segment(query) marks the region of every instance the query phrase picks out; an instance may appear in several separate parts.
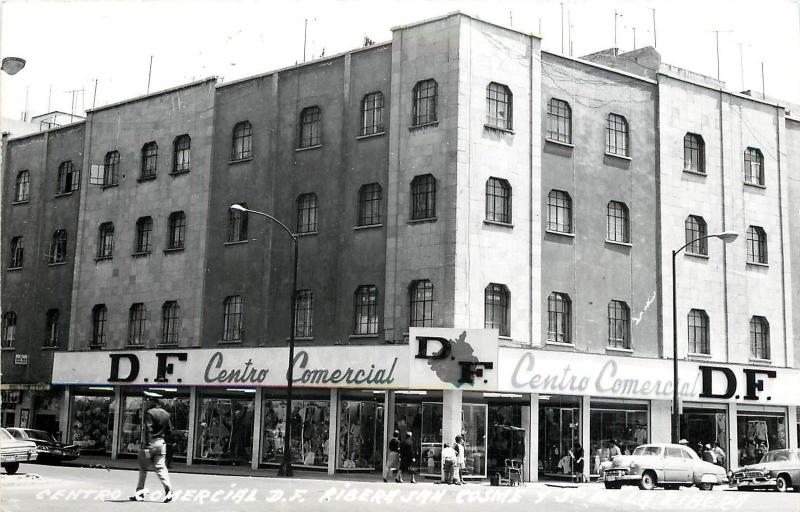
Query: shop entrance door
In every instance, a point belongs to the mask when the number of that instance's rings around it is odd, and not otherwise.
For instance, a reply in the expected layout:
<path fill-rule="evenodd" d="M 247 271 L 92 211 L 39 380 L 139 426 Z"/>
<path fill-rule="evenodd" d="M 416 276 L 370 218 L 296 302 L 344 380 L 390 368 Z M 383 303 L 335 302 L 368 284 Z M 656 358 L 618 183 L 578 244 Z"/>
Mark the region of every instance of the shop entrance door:
<path fill-rule="evenodd" d="M 573 474 L 572 461 L 569 455 L 570 450 L 574 450 L 576 446 L 580 441 L 580 407 L 568 403 L 550 404 L 540 407 L 539 456 L 539 468 L 544 477 L 555 478 L 567 476 Z"/>

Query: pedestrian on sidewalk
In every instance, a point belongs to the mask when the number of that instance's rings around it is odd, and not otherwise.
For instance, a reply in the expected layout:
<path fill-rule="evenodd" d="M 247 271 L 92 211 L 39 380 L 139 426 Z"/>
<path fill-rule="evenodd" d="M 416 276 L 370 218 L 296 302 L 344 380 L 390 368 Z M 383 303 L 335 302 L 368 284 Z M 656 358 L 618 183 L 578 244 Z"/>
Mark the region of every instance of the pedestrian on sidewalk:
<path fill-rule="evenodd" d="M 416 483 L 415 477 L 414 464 L 416 461 L 414 454 L 414 445 L 412 439 L 412 432 L 408 431 L 405 438 L 400 445 L 400 450 L 399 454 L 400 458 L 400 470 L 396 479 L 396 482 L 403 483 L 403 473 L 406 472 L 410 473 L 410 483 Z"/>
<path fill-rule="evenodd" d="M 584 465 L 585 461 L 584 456 L 584 450 L 581 444 L 576 443 L 575 448 L 569 452 L 573 460 L 572 466 L 574 473 L 574 477 L 576 482 L 584 483 L 589 481 L 584 473 Z"/>
<path fill-rule="evenodd" d="M 466 466 L 465 450 L 466 452 L 464 437 L 461 435 L 457 435 L 455 439 L 454 449 L 457 455 L 456 472 L 456 481 L 460 484 L 465 484 L 464 478 L 463 478 Z"/>
<path fill-rule="evenodd" d="M 455 476 L 457 461 L 457 455 L 455 450 L 448 443 L 444 443 L 441 453 L 442 475 L 442 483 L 447 484 L 460 483 L 455 481 Z"/>
<path fill-rule="evenodd" d="M 399 430 L 394 430 L 392 439 L 388 442 L 388 452 L 385 466 L 383 472 L 383 478 L 384 482 L 388 482 L 388 477 L 390 473 L 395 478 L 399 467 L 400 438 L 400 434 Z"/>
<path fill-rule="evenodd" d="M 172 501 L 173 497 L 168 470 L 166 466 L 166 440 L 172 432 L 172 425 L 170 415 L 160 405 L 158 399 L 160 395 L 145 390 L 145 399 L 147 403 L 148 409 L 145 415 L 145 427 L 143 433 L 143 441 L 140 446 L 138 455 L 139 469 L 139 478 L 135 494 L 130 497 L 130 501 L 144 501 L 144 487 L 149 467 L 151 463 L 164 488 L 164 504 Z"/>

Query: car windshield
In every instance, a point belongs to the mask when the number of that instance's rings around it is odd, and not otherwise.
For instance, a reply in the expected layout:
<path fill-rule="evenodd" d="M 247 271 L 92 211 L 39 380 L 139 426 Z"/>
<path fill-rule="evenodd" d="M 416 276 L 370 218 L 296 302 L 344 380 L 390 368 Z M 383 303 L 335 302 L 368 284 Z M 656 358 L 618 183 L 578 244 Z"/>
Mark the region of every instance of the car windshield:
<path fill-rule="evenodd" d="M 56 441 L 51 434 L 44 431 L 36 430 L 28 430 L 27 433 L 29 437 L 35 439 L 44 441 L 52 443 L 56 443 Z"/>
<path fill-rule="evenodd" d="M 9 440 L 14 440 L 13 436 L 6 430 L 4 429 L 0 429 L 0 439 L 8 441 Z"/>
<path fill-rule="evenodd" d="M 632 455 L 637 456 L 659 456 L 661 453 L 661 447 L 655 446 L 639 446 L 634 450 Z"/>

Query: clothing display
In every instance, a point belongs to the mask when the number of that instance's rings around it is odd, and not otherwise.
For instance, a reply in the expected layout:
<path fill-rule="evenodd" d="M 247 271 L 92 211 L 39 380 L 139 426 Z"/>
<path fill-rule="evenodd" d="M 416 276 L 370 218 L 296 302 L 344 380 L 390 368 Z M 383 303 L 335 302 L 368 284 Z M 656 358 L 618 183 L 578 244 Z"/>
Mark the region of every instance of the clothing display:
<path fill-rule="evenodd" d="M 214 460 L 220 462 L 241 462 L 250 460 L 251 456 L 253 420 L 253 399 L 225 398 L 202 398 L 199 419 L 199 431 L 198 444 L 199 458 Z"/>
<path fill-rule="evenodd" d="M 367 401 L 354 401 L 342 400 L 340 404 L 338 445 L 337 456 L 337 467 L 343 469 L 376 469 L 380 468 L 382 460 L 381 439 L 383 435 L 383 406 L 377 402 Z"/>
<path fill-rule="evenodd" d="M 327 465 L 328 457 L 328 434 L 330 406 L 330 402 L 323 400 L 293 400 L 291 449 L 293 463 L 306 466 L 323 467 Z M 280 463 L 283 458 L 286 414 L 285 401 L 278 399 L 266 399 L 263 403 L 263 430 L 262 463 Z"/>
<path fill-rule="evenodd" d="M 113 411 L 115 407 L 112 397 L 96 396 L 87 396 L 75 395 L 73 401 L 73 417 L 71 426 L 72 442 L 80 448 L 82 453 L 89 453 L 102 454 L 111 452 L 114 417 Z"/>

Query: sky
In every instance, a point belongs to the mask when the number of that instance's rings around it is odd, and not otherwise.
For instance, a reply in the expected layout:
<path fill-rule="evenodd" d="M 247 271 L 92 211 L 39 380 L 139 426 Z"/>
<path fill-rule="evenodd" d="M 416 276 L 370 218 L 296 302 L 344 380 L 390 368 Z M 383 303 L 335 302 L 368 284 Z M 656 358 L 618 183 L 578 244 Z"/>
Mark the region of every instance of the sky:
<path fill-rule="evenodd" d="M 390 40 L 392 27 L 456 11 L 541 36 L 543 50 L 580 56 L 614 46 L 615 10 L 617 46 L 624 52 L 636 47 L 656 44 L 664 62 L 714 77 L 717 73 L 715 30 L 719 31 L 720 75 L 730 90 L 761 89 L 762 61 L 766 94 L 800 104 L 800 0 L 563 0 L 326 0 L 257 1 L 253 0 L 113 0 L 72 1 L 1 0 L 0 55 L 26 58 L 27 66 L 14 77 L 1 73 L 2 86 L 0 102 L 3 117 L 19 119 L 27 107 L 30 117 L 54 109 L 83 115 L 83 110 L 147 93 L 151 55 L 150 91 L 156 91 L 213 75 L 228 81 L 288 66 L 303 60 L 304 27 L 307 20 L 306 59 L 330 55 L 362 46 L 365 35 L 378 43 Z"/>

